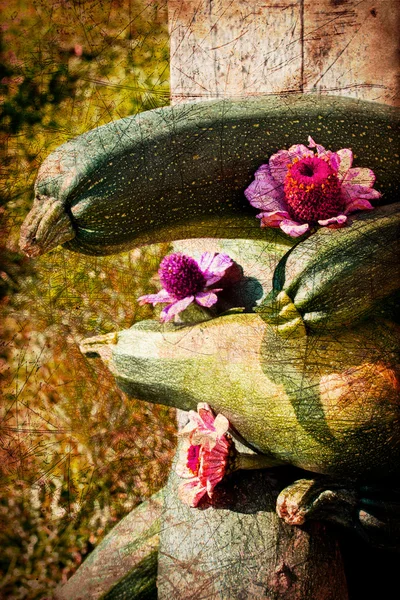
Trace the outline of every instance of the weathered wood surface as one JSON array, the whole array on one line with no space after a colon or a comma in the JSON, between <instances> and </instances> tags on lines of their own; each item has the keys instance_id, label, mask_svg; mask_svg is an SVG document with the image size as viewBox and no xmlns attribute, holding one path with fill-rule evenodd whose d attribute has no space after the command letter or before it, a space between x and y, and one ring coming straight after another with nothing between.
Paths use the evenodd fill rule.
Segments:
<instances>
[{"instance_id":1,"label":"weathered wood surface","mask_svg":"<svg viewBox=\"0 0 400 600\"><path fill-rule=\"evenodd\" d=\"M282 0L268 2L264 0L168 0L171 41L171 84L173 101L278 93L313 93L336 94L399 106L399 35L400 3L388 0L365 1L353 0Z\"/></svg>"},{"instance_id":2,"label":"weathered wood surface","mask_svg":"<svg viewBox=\"0 0 400 600\"><path fill-rule=\"evenodd\" d=\"M203 502L201 507L194 509L183 504L177 497L177 487L181 480L172 472L166 489L162 519L163 525L159 555L158 588L158 599L197 600L203 599L224 600L266 599L271 600L345 600L349 597L338 542L331 534L328 525L315 522L302 529L286 525L275 513L276 497L286 481L292 481L293 473L284 471L276 477L272 471L238 472L215 491L212 503Z\"/></svg>"}]
</instances>

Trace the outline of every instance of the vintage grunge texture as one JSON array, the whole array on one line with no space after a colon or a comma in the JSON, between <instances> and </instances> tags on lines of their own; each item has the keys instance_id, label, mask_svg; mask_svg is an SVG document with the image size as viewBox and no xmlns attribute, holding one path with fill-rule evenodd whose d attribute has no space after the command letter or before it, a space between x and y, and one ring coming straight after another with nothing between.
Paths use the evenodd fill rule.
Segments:
<instances>
[{"instance_id":1,"label":"vintage grunge texture","mask_svg":"<svg viewBox=\"0 0 400 600\"><path fill-rule=\"evenodd\" d=\"M2 182L1 213L1 376L2 390L0 436L1 470L0 597L37 599L51 597L55 585L66 581L112 526L165 483L175 448L175 413L165 407L128 399L117 388L107 369L81 355L78 345L82 338L128 328L132 323L159 314L148 307L138 307L136 297L158 290L154 276L161 258L171 247L165 244L104 258L82 256L59 249L30 262L18 250L19 227L29 208L37 169L48 153L63 142L102 123L170 103L194 99L264 93L293 94L318 91L391 104L399 103L397 58L398 12L394 2L345 0L251 3L226 1L154 2L147 0L65 0L12 1L2 2L1 33L3 116L1 131L5 172ZM288 583L283 566L276 589ZM210 597L193 588L193 598ZM257 481L247 483L256 494ZM249 588L251 598L261 591Z\"/></svg>"}]
</instances>

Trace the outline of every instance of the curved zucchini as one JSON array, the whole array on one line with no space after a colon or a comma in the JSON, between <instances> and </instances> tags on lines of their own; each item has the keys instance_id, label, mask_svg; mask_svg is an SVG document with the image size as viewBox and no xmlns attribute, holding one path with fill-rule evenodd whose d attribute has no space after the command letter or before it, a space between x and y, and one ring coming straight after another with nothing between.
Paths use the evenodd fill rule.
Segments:
<instances>
[{"instance_id":1,"label":"curved zucchini","mask_svg":"<svg viewBox=\"0 0 400 600\"><path fill-rule=\"evenodd\" d=\"M400 327L380 319L365 320L356 327L336 331L311 333L301 338L284 338L256 313L228 315L185 327L143 321L126 330L86 339L80 345L81 351L89 358L100 357L115 378L117 384L128 396L149 402L169 405L185 410L196 409L198 402L212 402L213 410L226 416L234 429L248 445L264 454L272 461L286 462L306 470L338 477L380 477L400 468L400 424L399 401L400 373Z\"/></svg>"},{"instance_id":2,"label":"curved zucchini","mask_svg":"<svg viewBox=\"0 0 400 600\"><path fill-rule=\"evenodd\" d=\"M381 311L384 307L383 301L392 296L400 287L400 203L396 203L350 218L348 226L338 230L323 228L299 243L286 254L277 265L274 276L274 289L257 311L267 322L275 324L282 333L293 334L304 323L308 329L321 329L328 330L351 325L372 312L378 305Z\"/></svg>"},{"instance_id":3,"label":"curved zucchini","mask_svg":"<svg viewBox=\"0 0 400 600\"><path fill-rule=\"evenodd\" d=\"M156 580L157 576L157 563L160 540L161 519L163 510L163 497L166 489L162 489L136 507L113 528L88 557L67 582L55 591L54 600L78 600L85 598L92 600L119 600L125 598L134 598L138 600L156 600L157 596Z\"/></svg>"},{"instance_id":4,"label":"curved zucchini","mask_svg":"<svg viewBox=\"0 0 400 600\"><path fill-rule=\"evenodd\" d=\"M377 187L383 194L384 202L394 202L399 150L394 132L399 120L399 109L387 106L338 97L301 96L297 97L268 97L240 100L224 100L180 105L153 110L113 122L88 132L60 146L43 163L36 180L34 205L21 230L21 248L29 256L38 256L62 243L70 250L96 255L112 254L141 244L192 237L269 238L287 238L278 230L260 230L259 223L243 194L258 167L279 149L298 143L306 143L309 134L330 149L352 147L358 165L371 167L377 175Z\"/></svg>"}]
</instances>

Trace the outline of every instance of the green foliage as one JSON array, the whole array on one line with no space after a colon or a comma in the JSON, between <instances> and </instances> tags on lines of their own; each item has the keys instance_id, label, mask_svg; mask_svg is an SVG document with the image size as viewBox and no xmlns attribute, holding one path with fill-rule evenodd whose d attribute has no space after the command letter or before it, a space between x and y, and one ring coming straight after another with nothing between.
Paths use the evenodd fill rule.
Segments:
<instances>
[{"instance_id":1,"label":"green foliage","mask_svg":"<svg viewBox=\"0 0 400 600\"><path fill-rule=\"evenodd\" d=\"M39 165L55 147L76 135L114 119L168 103L168 42L165 5L140 0L118 1L39 0L32 2L10 0L2 2L0 93L2 97L0 133L4 170L1 182L0 234L4 244L0 266L1 322L0 371L3 396L0 405L0 469L1 473L0 534L0 597L44 599L61 580L65 581L115 522L164 484L175 442L174 412L166 408L126 399L116 388L113 378L99 362L87 361L79 351L79 341L85 337L121 328L153 315L151 307L137 307L137 296L157 291L152 278L168 246L157 246L104 259L83 257L60 249L34 262L23 259L18 251L19 226L31 206L33 184Z\"/></svg>"},{"instance_id":2,"label":"green foliage","mask_svg":"<svg viewBox=\"0 0 400 600\"><path fill-rule=\"evenodd\" d=\"M78 342L89 334L103 333L115 328L116 323L127 324L151 316L150 307L138 307L136 299L142 293L156 291L147 274L155 271L167 247L151 248L102 260L71 254L67 264L65 252L61 249L37 261L37 272L20 281L20 289L3 309L3 372L2 441L3 525L0 529L0 544L8 549L0 564L3 575L9 571L0 588L9 597L42 598L43 590L54 585L60 577L68 577L85 555L122 516L163 484L170 462L175 440L173 413L166 408L126 399L115 387L114 379L99 362L86 361L79 351ZM30 591L27 596L14 594L17 584ZM37 578L40 583L37 597L30 588Z\"/></svg>"},{"instance_id":3,"label":"green foliage","mask_svg":"<svg viewBox=\"0 0 400 600\"><path fill-rule=\"evenodd\" d=\"M37 0L31 3L20 0L1 2L3 20L0 51L2 67L0 92L3 100L0 112L0 133L4 141L5 153L2 157L9 166L2 188L3 202L17 197L31 187L38 167L48 153L61 143L89 129L127 115L167 104L169 96L168 45L165 4L132 0L108 0L79 2L75 0Z\"/></svg>"}]
</instances>

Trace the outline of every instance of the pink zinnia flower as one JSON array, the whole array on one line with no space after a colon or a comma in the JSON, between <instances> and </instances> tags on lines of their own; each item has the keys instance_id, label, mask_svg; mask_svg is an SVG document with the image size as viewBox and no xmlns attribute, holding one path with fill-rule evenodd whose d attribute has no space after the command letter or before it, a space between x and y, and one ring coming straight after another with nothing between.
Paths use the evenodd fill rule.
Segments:
<instances>
[{"instance_id":1,"label":"pink zinnia flower","mask_svg":"<svg viewBox=\"0 0 400 600\"><path fill-rule=\"evenodd\" d=\"M351 149L343 149L332 152L319 145L309 136L309 148L301 144L292 146L287 150L281 150L271 156L268 164L261 165L255 174L255 179L244 192L251 205L263 211L256 217L261 218L261 227L279 227L287 234L293 237L300 236L309 230L310 226L318 224L322 226L341 227L346 223L348 214L358 210L370 210L374 208L369 201L380 198L381 194L373 188L375 176L370 168L351 168L353 157Z\"/></svg>"},{"instance_id":2,"label":"pink zinnia flower","mask_svg":"<svg viewBox=\"0 0 400 600\"><path fill-rule=\"evenodd\" d=\"M205 252L198 262L191 257L180 253L176 253L166 256L162 261L158 272L163 289L156 294L144 295L138 299L140 304L150 303L154 305L158 303L169 303L161 312L160 318L162 322L170 321L173 317L187 308L190 304L194 302L203 307L209 308L217 302L218 298L216 294L223 288L210 288L224 276L226 271L234 262L228 255L224 254Z\"/></svg>"},{"instance_id":3,"label":"pink zinnia flower","mask_svg":"<svg viewBox=\"0 0 400 600\"><path fill-rule=\"evenodd\" d=\"M207 494L211 498L215 486L222 480L228 469L230 456L235 453L233 441L227 433L229 426L229 422L223 415L219 414L215 417L207 403L198 403L198 412L189 411L189 422L180 434L184 438L180 449L176 471L180 477L188 480L179 487L179 496L181 500L192 507L196 507L203 496Z\"/></svg>"}]
</instances>

